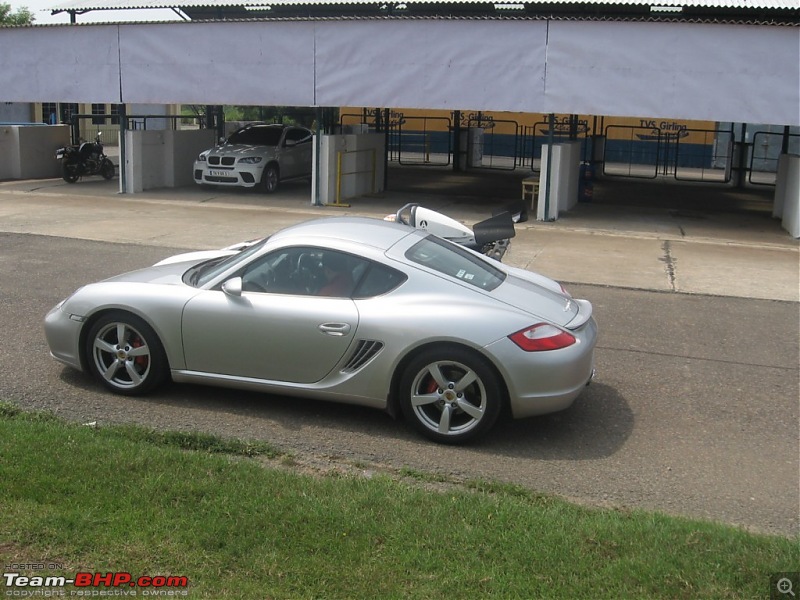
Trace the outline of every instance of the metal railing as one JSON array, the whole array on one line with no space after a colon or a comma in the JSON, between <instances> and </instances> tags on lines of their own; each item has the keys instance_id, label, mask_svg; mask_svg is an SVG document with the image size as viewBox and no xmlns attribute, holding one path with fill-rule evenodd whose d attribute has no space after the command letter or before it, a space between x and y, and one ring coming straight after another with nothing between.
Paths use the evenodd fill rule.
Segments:
<instances>
[{"instance_id":1,"label":"metal railing","mask_svg":"<svg viewBox=\"0 0 800 600\"><path fill-rule=\"evenodd\" d=\"M777 179L778 163L780 155L786 152L795 154L800 152L800 134L796 134L766 131L758 131L753 136L753 141L749 148L749 155L748 182L755 185L775 185Z\"/></svg>"},{"instance_id":2,"label":"metal railing","mask_svg":"<svg viewBox=\"0 0 800 600\"><path fill-rule=\"evenodd\" d=\"M510 120L488 119L484 117L468 118L466 123L468 129L481 130L480 134L473 143L478 145L477 152L481 158L480 165L469 165L487 169L508 170L513 170L518 166L522 166L521 141L521 125L516 121ZM475 151L474 147L471 151Z\"/></svg>"},{"instance_id":3,"label":"metal railing","mask_svg":"<svg viewBox=\"0 0 800 600\"><path fill-rule=\"evenodd\" d=\"M192 129L202 125L203 118L183 115L128 115L124 117L118 114L72 114L70 118L71 136L72 144L78 144L84 141L93 141L99 138L104 145L113 146L117 145L119 132L121 128L120 119L125 119L126 129L136 130L157 129L164 129L179 130L182 125L194 122Z\"/></svg>"},{"instance_id":4,"label":"metal railing","mask_svg":"<svg viewBox=\"0 0 800 600\"><path fill-rule=\"evenodd\" d=\"M402 165L417 165L446 166L450 164L452 159L452 138L450 134L452 121L445 117L405 117L398 123L389 127L389 153L390 159L396 160Z\"/></svg>"},{"instance_id":5,"label":"metal railing","mask_svg":"<svg viewBox=\"0 0 800 600\"><path fill-rule=\"evenodd\" d=\"M669 177L682 181L728 183L731 179L731 166L734 160L734 146L730 137L730 131L722 129L697 129L683 128L673 131L665 131L658 128L636 126L610 125L605 128L605 146L603 174L622 177L653 179L660 177Z\"/></svg>"},{"instance_id":6,"label":"metal railing","mask_svg":"<svg viewBox=\"0 0 800 600\"><path fill-rule=\"evenodd\" d=\"M550 125L548 121L540 121L531 126L522 127L522 135L520 144L521 152L520 166L527 166L536 171L541 163L542 148L548 143ZM581 142L581 156L588 161L589 140L591 133L587 123L578 123L575 129L571 132L571 124L567 121L558 121L553 132L554 142L562 142L566 139L570 139L570 134L574 133L576 139Z\"/></svg>"},{"instance_id":7,"label":"metal railing","mask_svg":"<svg viewBox=\"0 0 800 600\"><path fill-rule=\"evenodd\" d=\"M734 144L729 130L717 129L687 129L681 130L687 133L684 137L691 135L694 141L690 144L681 141L682 137L676 137L674 141L675 154L674 159L674 176L676 180L698 182L705 182L728 183L731 179L732 171L731 167L734 155Z\"/></svg>"},{"instance_id":8,"label":"metal railing","mask_svg":"<svg viewBox=\"0 0 800 600\"><path fill-rule=\"evenodd\" d=\"M661 133L659 129L654 130L635 126L609 125L605 131L606 143L603 170L604 175L618 176L635 178L654 179L659 175L659 166L661 162L662 146Z\"/></svg>"}]
</instances>

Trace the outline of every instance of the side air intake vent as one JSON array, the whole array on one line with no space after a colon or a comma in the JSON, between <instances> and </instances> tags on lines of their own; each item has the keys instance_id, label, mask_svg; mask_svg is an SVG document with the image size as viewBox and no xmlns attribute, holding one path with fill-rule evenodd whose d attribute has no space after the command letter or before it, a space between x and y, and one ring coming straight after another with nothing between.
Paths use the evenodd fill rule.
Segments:
<instances>
[{"instance_id":1,"label":"side air intake vent","mask_svg":"<svg viewBox=\"0 0 800 600\"><path fill-rule=\"evenodd\" d=\"M340 371L344 373L351 373L356 371L362 367L381 351L384 346L382 342L369 340L360 340L357 344L348 362Z\"/></svg>"}]
</instances>

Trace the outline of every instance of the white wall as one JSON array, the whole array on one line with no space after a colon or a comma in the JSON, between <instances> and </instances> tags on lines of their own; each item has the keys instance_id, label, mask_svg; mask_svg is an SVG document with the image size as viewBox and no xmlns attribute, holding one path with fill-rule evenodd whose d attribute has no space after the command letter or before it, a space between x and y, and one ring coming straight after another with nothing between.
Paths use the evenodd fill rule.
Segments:
<instances>
[{"instance_id":1,"label":"white wall","mask_svg":"<svg viewBox=\"0 0 800 600\"><path fill-rule=\"evenodd\" d=\"M125 193L136 193L151 189L183 186L193 184L192 166L195 158L202 151L214 145L214 130L126 130L125 135L125 165L120 165L120 169L125 169L125 178L120 177L120 192Z\"/></svg>"},{"instance_id":2,"label":"white wall","mask_svg":"<svg viewBox=\"0 0 800 600\"><path fill-rule=\"evenodd\" d=\"M781 218L782 226L787 231L795 238L800 238L800 156L784 154L780 156L775 193L773 216Z\"/></svg>"},{"instance_id":3,"label":"white wall","mask_svg":"<svg viewBox=\"0 0 800 600\"><path fill-rule=\"evenodd\" d=\"M185 131L170 131L168 137L167 154L165 158L166 182L166 187L180 187L192 185L196 185L193 176L193 164L199 153L215 145L216 134L215 130L189 130Z\"/></svg>"},{"instance_id":4,"label":"white wall","mask_svg":"<svg viewBox=\"0 0 800 600\"><path fill-rule=\"evenodd\" d=\"M0 161L0 180L19 178L20 168L19 135L18 127L12 126L4 126L0 128L0 157L3 157Z\"/></svg>"},{"instance_id":5,"label":"white wall","mask_svg":"<svg viewBox=\"0 0 800 600\"><path fill-rule=\"evenodd\" d=\"M384 167L385 135L381 134L362 134L324 135L320 141L320 155L319 168L312 182L312 204L317 185L317 177L319 181L319 204L333 204L337 202L337 194L339 203L345 203L349 199L383 191L384 175Z\"/></svg>"},{"instance_id":6,"label":"white wall","mask_svg":"<svg viewBox=\"0 0 800 600\"><path fill-rule=\"evenodd\" d=\"M70 144L70 138L69 127L64 125L46 126L34 126L0 126L0 179L31 179L57 177L61 177L61 164L55 157L56 149Z\"/></svg>"}]
</instances>

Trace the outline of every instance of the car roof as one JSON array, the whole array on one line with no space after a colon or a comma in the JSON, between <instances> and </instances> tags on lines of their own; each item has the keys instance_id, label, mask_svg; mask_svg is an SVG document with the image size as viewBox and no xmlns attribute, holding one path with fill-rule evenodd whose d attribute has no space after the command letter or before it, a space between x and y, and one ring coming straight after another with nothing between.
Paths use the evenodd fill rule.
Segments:
<instances>
[{"instance_id":1,"label":"car roof","mask_svg":"<svg viewBox=\"0 0 800 600\"><path fill-rule=\"evenodd\" d=\"M291 127L299 129L310 130L306 127L298 125L290 125L278 123L249 123L239 128L238 131L245 129L258 128L265 128L286 129Z\"/></svg>"},{"instance_id":2,"label":"car roof","mask_svg":"<svg viewBox=\"0 0 800 600\"><path fill-rule=\"evenodd\" d=\"M299 242L303 238L331 238L342 241L358 244L365 244L383 250L387 250L403 238L415 234L415 230L405 225L375 218L363 217L329 217L307 221L287 228L271 236L271 240L291 241L295 237Z\"/></svg>"}]
</instances>

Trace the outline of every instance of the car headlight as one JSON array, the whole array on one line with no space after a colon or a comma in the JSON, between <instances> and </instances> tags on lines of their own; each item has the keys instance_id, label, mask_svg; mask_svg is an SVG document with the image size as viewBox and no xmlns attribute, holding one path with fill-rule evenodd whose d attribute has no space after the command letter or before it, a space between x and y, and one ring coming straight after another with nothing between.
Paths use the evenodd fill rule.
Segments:
<instances>
[{"instance_id":1,"label":"car headlight","mask_svg":"<svg viewBox=\"0 0 800 600\"><path fill-rule=\"evenodd\" d=\"M238 160L239 164L257 164L261 162L262 161L262 157L256 156L252 157L245 157Z\"/></svg>"},{"instance_id":2,"label":"car headlight","mask_svg":"<svg viewBox=\"0 0 800 600\"><path fill-rule=\"evenodd\" d=\"M200 155L199 153L197 160L201 162L206 162L207 158L207 156L205 153L201 153Z\"/></svg>"}]
</instances>

